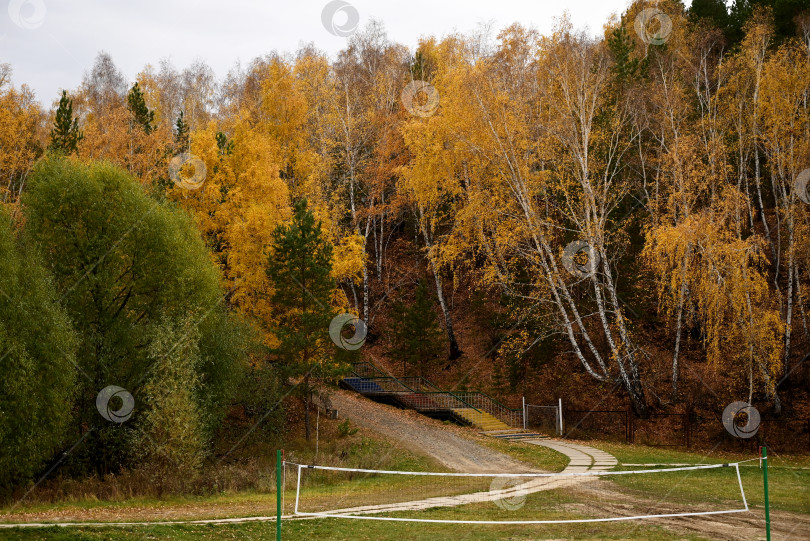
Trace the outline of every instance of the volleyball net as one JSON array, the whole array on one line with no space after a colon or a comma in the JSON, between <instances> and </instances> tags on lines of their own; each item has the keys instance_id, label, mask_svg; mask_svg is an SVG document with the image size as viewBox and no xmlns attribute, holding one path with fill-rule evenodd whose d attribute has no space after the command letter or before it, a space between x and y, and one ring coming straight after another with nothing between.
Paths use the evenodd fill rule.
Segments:
<instances>
[{"instance_id":1,"label":"volleyball net","mask_svg":"<svg viewBox=\"0 0 810 541\"><path fill-rule=\"evenodd\" d=\"M290 481L295 483L294 515L305 516L373 520L473 524L547 524L618 521L670 517L684 517L744 512L749 510L739 469L740 462L622 471L596 471L549 473L460 473L392 471L287 463Z\"/></svg>"}]
</instances>

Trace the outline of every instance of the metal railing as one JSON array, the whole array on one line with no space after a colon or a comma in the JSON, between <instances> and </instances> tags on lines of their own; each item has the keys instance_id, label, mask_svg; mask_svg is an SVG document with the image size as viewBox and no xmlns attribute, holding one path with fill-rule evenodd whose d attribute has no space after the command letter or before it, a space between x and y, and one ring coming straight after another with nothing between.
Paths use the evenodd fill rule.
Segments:
<instances>
[{"instance_id":1,"label":"metal railing","mask_svg":"<svg viewBox=\"0 0 810 541\"><path fill-rule=\"evenodd\" d=\"M380 390L375 390L376 393L413 393L415 390L403 384L399 379L391 377L371 377L369 378L362 378L363 381L368 382L375 385Z\"/></svg>"},{"instance_id":2,"label":"metal railing","mask_svg":"<svg viewBox=\"0 0 810 541\"><path fill-rule=\"evenodd\" d=\"M441 391L439 392L415 392L398 394L396 397L399 402L406 406L421 412L438 412L449 413L454 410L467 409L478 410L469 404L460 399L452 393Z\"/></svg>"},{"instance_id":3,"label":"metal railing","mask_svg":"<svg viewBox=\"0 0 810 541\"><path fill-rule=\"evenodd\" d=\"M456 395L456 394L444 391L437 392L430 392L418 393L422 396L425 396L442 410L469 409L472 409L479 412L481 411L473 405Z\"/></svg>"},{"instance_id":4,"label":"metal railing","mask_svg":"<svg viewBox=\"0 0 810 541\"><path fill-rule=\"evenodd\" d=\"M402 377L398 378L401 382L415 391L420 392L442 392L442 389L430 382L430 381L418 376L409 376L407 377Z\"/></svg>"},{"instance_id":5,"label":"metal railing","mask_svg":"<svg viewBox=\"0 0 810 541\"><path fill-rule=\"evenodd\" d=\"M363 394L393 394L402 405L419 411L430 412L444 412L461 409L470 409L491 415L512 427L523 427L523 410L509 408L483 392L452 392L444 391L427 379L417 376L395 378L388 375L371 362L361 362L352 364L352 372L362 380L352 386Z\"/></svg>"},{"instance_id":6,"label":"metal railing","mask_svg":"<svg viewBox=\"0 0 810 541\"><path fill-rule=\"evenodd\" d=\"M521 408L513 409L506 406L484 393L480 392L454 392L453 394L480 411L488 413L512 427L523 427L523 411Z\"/></svg>"},{"instance_id":7,"label":"metal railing","mask_svg":"<svg viewBox=\"0 0 810 541\"><path fill-rule=\"evenodd\" d=\"M385 377L389 375L385 373L372 363L366 362L352 363L352 372L359 377L364 378Z\"/></svg>"}]
</instances>

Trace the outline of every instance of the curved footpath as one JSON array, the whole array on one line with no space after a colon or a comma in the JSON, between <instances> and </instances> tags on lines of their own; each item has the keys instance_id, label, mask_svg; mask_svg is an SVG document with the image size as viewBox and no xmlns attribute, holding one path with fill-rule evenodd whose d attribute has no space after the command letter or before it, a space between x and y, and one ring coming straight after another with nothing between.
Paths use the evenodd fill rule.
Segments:
<instances>
[{"instance_id":1,"label":"curved footpath","mask_svg":"<svg viewBox=\"0 0 810 541\"><path fill-rule=\"evenodd\" d=\"M356 422L418 448L459 472L470 473L479 473L483 468L471 469L466 456L452 445L463 440L465 446L479 447L479 453L485 448L473 442L449 433L446 427L437 427L442 440L452 435L457 441L444 441L445 446L441 447L441 453L437 456L434 449L421 447L418 440L403 425L407 417L402 414L402 410L387 411L386 407L353 395L342 394L332 399L339 409L351 415L361 413ZM549 477L527 477L514 484L515 478L511 478L506 488L482 491L454 496L428 498L412 501L389 504L359 506L332 510L319 516L356 514L372 514L396 511L416 511L439 507L452 507L485 501L493 501L525 496L533 493L595 481L597 476ZM587 446L564 441L541 438L520 438L521 442L546 447L569 457L569 463L560 473L582 473L590 471L604 471L612 468L618 464L617 459L606 452ZM490 457L487 466L483 470L488 473L525 473L533 471L525 465L515 467L515 461L507 456L487 449L483 454ZM434 421L414 412L408 412L422 433L430 430ZM394 418L389 417L386 413L394 413Z\"/></svg>"},{"instance_id":2,"label":"curved footpath","mask_svg":"<svg viewBox=\"0 0 810 541\"><path fill-rule=\"evenodd\" d=\"M611 469L617 465L618 461L613 455L586 445L576 444L560 440L534 439L523 440L527 443L546 447L565 455L569 457L569 463L561 472L568 473L590 471L603 471Z\"/></svg>"},{"instance_id":3,"label":"curved footpath","mask_svg":"<svg viewBox=\"0 0 810 541\"><path fill-rule=\"evenodd\" d=\"M427 498L413 501L388 504L361 506L337 509L324 513L311 514L307 516L344 516L348 514L372 514L397 511L416 511L439 507L452 507L474 503L524 497L534 493L597 481L599 476L581 476L559 477L560 474L607 470L617 465L618 461L612 455L591 447L557 440L533 439L522 439L523 442L550 448L569 457L569 464L559 473L544 477L506 478L513 482L519 480L519 484L514 484L501 489L493 489L454 496ZM504 521L493 521L493 523L501 523Z\"/></svg>"}]
</instances>

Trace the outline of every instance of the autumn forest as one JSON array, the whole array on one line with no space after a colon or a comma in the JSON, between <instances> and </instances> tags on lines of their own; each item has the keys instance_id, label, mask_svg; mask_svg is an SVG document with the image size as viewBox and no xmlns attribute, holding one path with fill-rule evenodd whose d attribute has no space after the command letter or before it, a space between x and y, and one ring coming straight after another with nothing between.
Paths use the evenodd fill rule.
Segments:
<instances>
[{"instance_id":1,"label":"autumn forest","mask_svg":"<svg viewBox=\"0 0 810 541\"><path fill-rule=\"evenodd\" d=\"M383 23L372 20L347 39L345 49L330 57L311 44L292 52L271 52L218 78L202 60L182 69L158 59L128 81L109 54L101 51L80 85L55 96L35 96L7 63L0 70L0 367L7 376L0 393L0 497L17 499L52 466L64 480L148 469L148 484L183 491L199 471L248 460L251 450L315 430L310 417L353 362L370 361L395 375L428 377L449 390L481 390L510 405L567 403L573 409L629 410L639 421L670 412L714 419L735 399L754 404L764 416L808 438L810 318L810 12L755 2L737 20L711 9L717 2L694 2L690 9L670 0L656 4L670 22L653 35L637 28L645 4L636 1L594 38L562 17L548 36L520 24L423 39L412 48L389 40ZM131 422L99 424L96 401L107 384L134 394L136 413ZM364 321L366 341L358 350L337 349L328 335L329 321L342 312ZM64 488L43 484L56 497Z\"/></svg>"}]
</instances>

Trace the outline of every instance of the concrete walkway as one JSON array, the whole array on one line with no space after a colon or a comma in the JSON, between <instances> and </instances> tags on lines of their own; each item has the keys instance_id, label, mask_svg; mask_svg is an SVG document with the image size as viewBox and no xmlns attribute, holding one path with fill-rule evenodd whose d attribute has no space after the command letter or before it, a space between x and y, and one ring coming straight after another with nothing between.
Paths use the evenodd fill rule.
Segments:
<instances>
[{"instance_id":1,"label":"concrete walkway","mask_svg":"<svg viewBox=\"0 0 810 541\"><path fill-rule=\"evenodd\" d=\"M590 471L603 471L611 469L618 464L618 460L610 454L595 448L580 444L576 444L561 440L537 439L524 439L523 441L527 443L546 447L565 455L569 457L569 463L562 472L566 473Z\"/></svg>"}]
</instances>

